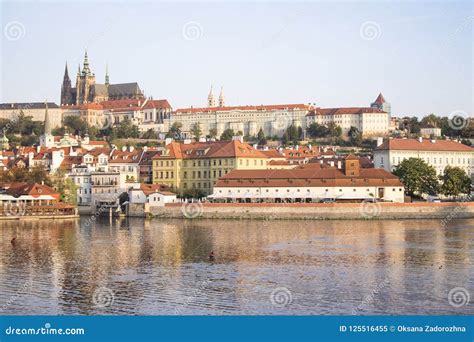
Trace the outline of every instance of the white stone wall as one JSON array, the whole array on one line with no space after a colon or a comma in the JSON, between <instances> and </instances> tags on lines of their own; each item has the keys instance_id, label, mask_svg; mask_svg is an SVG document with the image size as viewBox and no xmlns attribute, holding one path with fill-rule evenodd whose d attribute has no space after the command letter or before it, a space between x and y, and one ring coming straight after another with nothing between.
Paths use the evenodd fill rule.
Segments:
<instances>
[{"instance_id":1,"label":"white stone wall","mask_svg":"<svg viewBox=\"0 0 474 342\"><path fill-rule=\"evenodd\" d=\"M45 109L29 109L26 106L23 110L24 116L31 116L33 121L39 121L44 122L45 118ZM48 112L53 128L61 126L62 122L62 112L60 108L48 108ZM20 110L12 109L6 110L0 110L0 118L9 120L16 119L20 113Z\"/></svg>"},{"instance_id":2,"label":"white stone wall","mask_svg":"<svg viewBox=\"0 0 474 342\"><path fill-rule=\"evenodd\" d=\"M469 175L474 175L474 152L465 151L461 152L449 151L427 151L405 150L385 150L377 151L374 151L374 167L379 168L383 168L390 172L405 159L412 158L419 158L424 160L425 162L434 167L439 175L443 173L444 169L447 165L459 167L463 169Z\"/></svg>"},{"instance_id":3,"label":"white stone wall","mask_svg":"<svg viewBox=\"0 0 474 342\"><path fill-rule=\"evenodd\" d=\"M302 198L323 199L327 198L336 199L361 199L378 198L379 189L383 187L384 195L381 199L388 201L404 203L404 191L403 187L393 187L389 186L381 187L376 187L372 186L370 187L267 187L263 188L259 187L214 187L213 196L217 198L253 198L262 197L270 199L274 199L278 198L285 199Z\"/></svg>"}]
</instances>

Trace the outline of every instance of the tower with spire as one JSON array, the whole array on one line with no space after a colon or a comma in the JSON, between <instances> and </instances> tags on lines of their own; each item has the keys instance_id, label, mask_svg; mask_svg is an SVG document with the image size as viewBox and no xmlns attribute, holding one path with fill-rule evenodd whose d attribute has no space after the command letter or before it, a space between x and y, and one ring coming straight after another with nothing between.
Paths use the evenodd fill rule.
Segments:
<instances>
[{"instance_id":1,"label":"tower with spire","mask_svg":"<svg viewBox=\"0 0 474 342\"><path fill-rule=\"evenodd\" d=\"M223 87L221 87L221 89L218 101L219 107L225 107L225 99L223 91Z\"/></svg>"},{"instance_id":2,"label":"tower with spire","mask_svg":"<svg viewBox=\"0 0 474 342\"><path fill-rule=\"evenodd\" d=\"M372 104L371 102L371 108L375 108L388 113L390 118L391 111L391 107L390 103L387 102L381 92L376 99Z\"/></svg>"},{"instance_id":3,"label":"tower with spire","mask_svg":"<svg viewBox=\"0 0 474 342\"><path fill-rule=\"evenodd\" d=\"M92 88L95 84L95 74L91 70L89 66L88 55L86 49L85 53L82 71L79 70L78 76L76 80L76 104L81 104L93 101L92 91L91 93Z\"/></svg>"},{"instance_id":4,"label":"tower with spire","mask_svg":"<svg viewBox=\"0 0 474 342\"><path fill-rule=\"evenodd\" d=\"M71 81L68 74L68 66L66 61L64 76L63 77L63 81L61 89L61 105L70 105L74 104L73 100L71 84Z\"/></svg>"},{"instance_id":5,"label":"tower with spire","mask_svg":"<svg viewBox=\"0 0 474 342\"><path fill-rule=\"evenodd\" d=\"M211 85L210 91L208 97L208 107L215 107L216 105L215 99L213 93L213 86Z\"/></svg>"},{"instance_id":6,"label":"tower with spire","mask_svg":"<svg viewBox=\"0 0 474 342\"><path fill-rule=\"evenodd\" d=\"M40 146L47 147L53 147L54 145L54 137L52 134L52 126L51 119L49 116L48 108L48 104L46 100L45 103L45 111L44 130L44 134L40 136Z\"/></svg>"},{"instance_id":7,"label":"tower with spire","mask_svg":"<svg viewBox=\"0 0 474 342\"><path fill-rule=\"evenodd\" d=\"M108 62L106 65L105 81L105 85L108 87L110 83L108 69Z\"/></svg>"}]
</instances>

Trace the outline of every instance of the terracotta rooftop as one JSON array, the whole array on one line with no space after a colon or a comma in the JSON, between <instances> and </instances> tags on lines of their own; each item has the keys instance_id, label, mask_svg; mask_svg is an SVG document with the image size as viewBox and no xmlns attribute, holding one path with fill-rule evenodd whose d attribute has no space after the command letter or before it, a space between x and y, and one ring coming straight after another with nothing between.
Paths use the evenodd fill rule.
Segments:
<instances>
[{"instance_id":1,"label":"terracotta rooftop","mask_svg":"<svg viewBox=\"0 0 474 342\"><path fill-rule=\"evenodd\" d=\"M250 144L243 143L237 140L231 141L203 142L198 142L187 144L177 142L173 142L167 145L166 148L169 153L155 156L153 159L184 159L227 158L231 157L260 158L267 158L265 154L249 145Z\"/></svg>"},{"instance_id":2,"label":"terracotta rooftop","mask_svg":"<svg viewBox=\"0 0 474 342\"><path fill-rule=\"evenodd\" d=\"M282 104L280 105L261 105L255 106L251 105L247 106L233 106L219 107L187 108L176 109L176 114L199 113L214 112L237 111L260 111L283 110L308 110L310 106L303 104Z\"/></svg>"},{"instance_id":3,"label":"terracotta rooftop","mask_svg":"<svg viewBox=\"0 0 474 342\"><path fill-rule=\"evenodd\" d=\"M234 170L229 173L218 180L216 187L301 187L332 186L350 187L357 186L403 186L398 178L384 169L360 169L360 176L346 176L343 171L334 167L323 166L325 167L315 167L300 169L300 168L288 170L283 169L271 170Z\"/></svg>"},{"instance_id":4,"label":"terracotta rooftop","mask_svg":"<svg viewBox=\"0 0 474 342\"><path fill-rule=\"evenodd\" d=\"M410 150L433 151L459 151L474 152L474 148L455 141L449 140L436 140L433 142L429 139L422 139L421 143L418 139L389 139L376 148L376 150Z\"/></svg>"}]
</instances>

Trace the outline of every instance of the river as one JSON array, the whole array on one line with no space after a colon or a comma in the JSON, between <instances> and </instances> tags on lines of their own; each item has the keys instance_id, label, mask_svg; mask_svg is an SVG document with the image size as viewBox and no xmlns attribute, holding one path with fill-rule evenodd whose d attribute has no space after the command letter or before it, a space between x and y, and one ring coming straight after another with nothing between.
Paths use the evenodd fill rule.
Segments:
<instances>
[{"instance_id":1,"label":"river","mask_svg":"<svg viewBox=\"0 0 474 342\"><path fill-rule=\"evenodd\" d=\"M96 220L83 217L79 220L0 221L0 314L93 315L239 315L243 314L286 315L363 315L474 314L474 298L467 305L458 305L463 295L474 297L474 220L453 220L444 228L439 220L361 221L302 221L160 220L100 218ZM454 300L448 295L450 291L461 291ZM211 251L215 254L214 261L208 257Z\"/></svg>"}]
</instances>

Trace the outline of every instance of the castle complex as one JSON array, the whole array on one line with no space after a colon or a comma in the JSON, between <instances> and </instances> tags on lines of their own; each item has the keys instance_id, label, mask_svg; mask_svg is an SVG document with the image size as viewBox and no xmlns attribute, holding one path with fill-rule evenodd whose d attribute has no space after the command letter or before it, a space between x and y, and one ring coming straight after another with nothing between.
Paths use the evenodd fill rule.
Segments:
<instances>
[{"instance_id":1,"label":"castle complex","mask_svg":"<svg viewBox=\"0 0 474 342\"><path fill-rule=\"evenodd\" d=\"M103 84L96 83L95 75L91 70L89 64L87 50L84 57L83 68L78 67L78 71L76 77L76 87L72 89L71 82L69 77L67 64L66 64L61 91L61 106L74 105L80 105L86 103L98 103L111 100L132 99L144 99L144 96L137 82L130 83L110 84L108 71L106 67L105 83Z\"/></svg>"}]
</instances>

